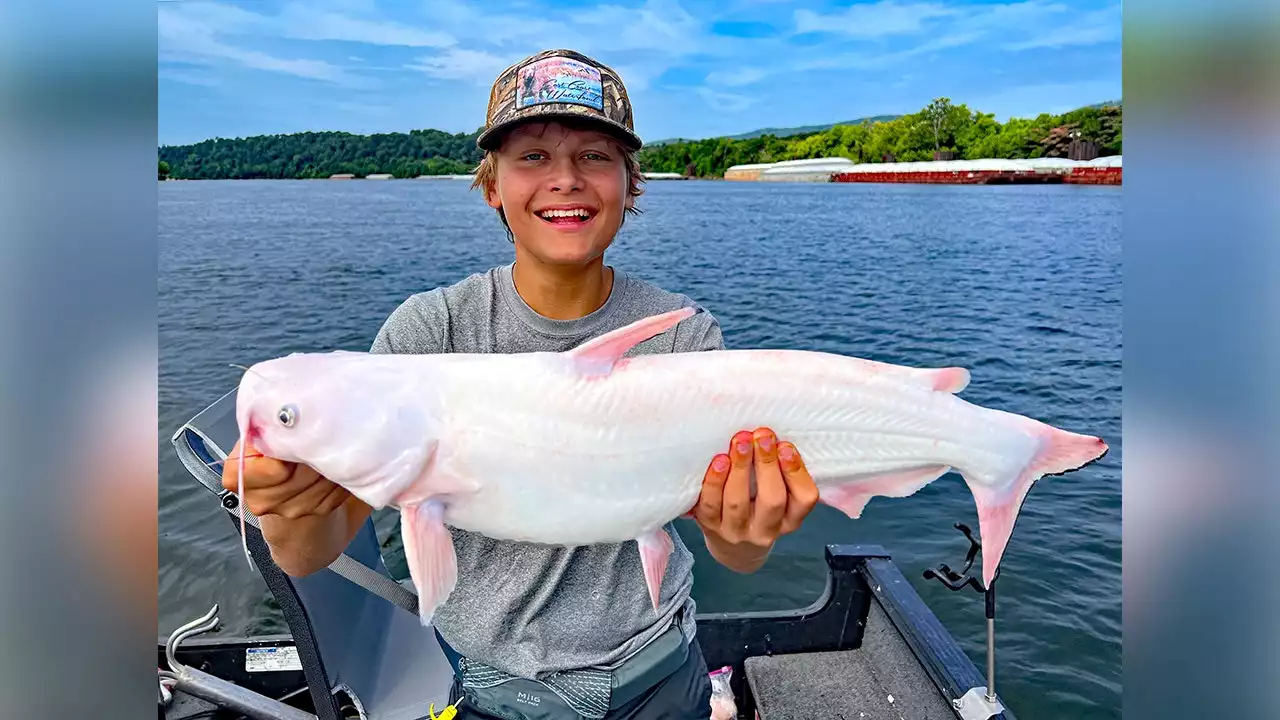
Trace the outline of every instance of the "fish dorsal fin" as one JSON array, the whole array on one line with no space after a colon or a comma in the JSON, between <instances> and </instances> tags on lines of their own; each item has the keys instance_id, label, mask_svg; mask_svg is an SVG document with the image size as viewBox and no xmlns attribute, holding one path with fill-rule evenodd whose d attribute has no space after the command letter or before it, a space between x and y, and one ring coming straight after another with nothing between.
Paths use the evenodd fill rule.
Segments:
<instances>
[{"instance_id":1,"label":"fish dorsal fin","mask_svg":"<svg viewBox=\"0 0 1280 720\"><path fill-rule=\"evenodd\" d=\"M676 326L679 322L695 314L696 309L689 307L647 317L593 339L565 353L574 361L575 368L587 375L608 375L618 360L633 347Z\"/></svg>"}]
</instances>

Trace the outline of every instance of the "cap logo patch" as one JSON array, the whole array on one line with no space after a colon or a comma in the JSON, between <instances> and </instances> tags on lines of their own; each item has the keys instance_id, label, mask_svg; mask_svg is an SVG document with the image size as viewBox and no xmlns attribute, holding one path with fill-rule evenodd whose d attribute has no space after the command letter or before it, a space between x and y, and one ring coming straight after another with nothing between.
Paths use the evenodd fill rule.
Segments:
<instances>
[{"instance_id":1,"label":"cap logo patch","mask_svg":"<svg viewBox=\"0 0 1280 720\"><path fill-rule=\"evenodd\" d=\"M519 70L516 87L516 106L520 108L551 103L568 103L586 106L603 112L604 108L601 75L598 69L573 59L562 57L549 57L525 66Z\"/></svg>"}]
</instances>

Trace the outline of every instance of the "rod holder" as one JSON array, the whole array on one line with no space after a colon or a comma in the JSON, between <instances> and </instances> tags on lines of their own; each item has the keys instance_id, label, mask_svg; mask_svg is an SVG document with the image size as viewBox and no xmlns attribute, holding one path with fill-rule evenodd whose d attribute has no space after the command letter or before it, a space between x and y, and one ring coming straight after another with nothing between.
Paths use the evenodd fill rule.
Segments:
<instances>
[{"instance_id":1,"label":"rod holder","mask_svg":"<svg viewBox=\"0 0 1280 720\"><path fill-rule=\"evenodd\" d=\"M964 566L960 572L953 571L945 562L923 571L924 579L936 579L952 591L960 591L970 586L977 592L984 595L987 632L987 686L983 698L990 703L996 703L995 676L995 633L996 599L995 585L999 577L999 568L989 587L984 588L978 576L970 573L974 560L981 550L981 542L973 537L972 531L967 525L958 522L953 525L968 539L970 546L966 554Z\"/></svg>"}]
</instances>

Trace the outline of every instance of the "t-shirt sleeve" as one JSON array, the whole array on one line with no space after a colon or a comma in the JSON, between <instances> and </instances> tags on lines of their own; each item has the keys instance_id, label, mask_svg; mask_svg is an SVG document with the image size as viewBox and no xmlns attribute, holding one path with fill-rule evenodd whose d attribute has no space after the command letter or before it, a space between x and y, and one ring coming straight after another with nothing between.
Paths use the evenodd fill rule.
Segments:
<instances>
[{"instance_id":1,"label":"t-shirt sleeve","mask_svg":"<svg viewBox=\"0 0 1280 720\"><path fill-rule=\"evenodd\" d=\"M699 312L681 323L675 339L674 352L693 352L725 349L720 325L717 318L704 308L698 307Z\"/></svg>"},{"instance_id":2,"label":"t-shirt sleeve","mask_svg":"<svg viewBox=\"0 0 1280 720\"><path fill-rule=\"evenodd\" d=\"M447 344L449 315L442 291L434 290L412 296L394 310L386 320L375 336L370 352L389 354L430 354L447 352Z\"/></svg>"}]
</instances>

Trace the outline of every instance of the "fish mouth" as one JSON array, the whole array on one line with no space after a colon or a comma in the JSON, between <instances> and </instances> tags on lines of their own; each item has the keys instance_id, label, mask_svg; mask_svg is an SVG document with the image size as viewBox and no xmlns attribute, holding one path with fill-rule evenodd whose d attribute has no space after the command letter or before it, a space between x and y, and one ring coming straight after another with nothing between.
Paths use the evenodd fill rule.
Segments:
<instances>
[{"instance_id":1,"label":"fish mouth","mask_svg":"<svg viewBox=\"0 0 1280 720\"><path fill-rule=\"evenodd\" d=\"M255 411L249 415L246 428L244 441L246 445L250 445L259 453L265 456L274 457L272 449L268 443L262 431L264 426L259 415Z\"/></svg>"},{"instance_id":2,"label":"fish mouth","mask_svg":"<svg viewBox=\"0 0 1280 720\"><path fill-rule=\"evenodd\" d=\"M598 209L590 205L579 203L572 204L561 204L544 207L534 211L534 214L544 222L558 228L569 229L583 227L592 221L598 215Z\"/></svg>"}]
</instances>

